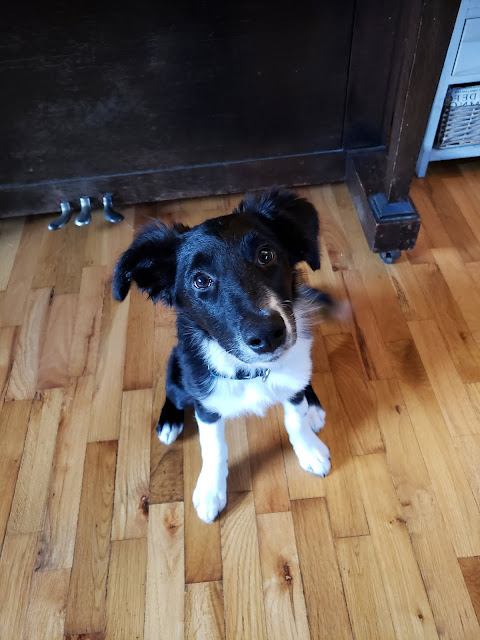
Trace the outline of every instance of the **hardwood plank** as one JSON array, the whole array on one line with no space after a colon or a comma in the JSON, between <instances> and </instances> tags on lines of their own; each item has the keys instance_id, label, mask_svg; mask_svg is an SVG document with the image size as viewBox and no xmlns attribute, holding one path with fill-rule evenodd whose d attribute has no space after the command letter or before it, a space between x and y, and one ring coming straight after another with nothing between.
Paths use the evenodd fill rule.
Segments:
<instances>
[{"instance_id":1,"label":"hardwood plank","mask_svg":"<svg viewBox=\"0 0 480 640\"><path fill-rule=\"evenodd\" d=\"M322 497L312 499L292 501L292 513L302 576L311 637L314 640L323 638L329 639L353 638L347 611L332 534L329 524L329 517L326 502ZM312 544L312 540L321 540L321 544Z\"/></svg>"},{"instance_id":2,"label":"hardwood plank","mask_svg":"<svg viewBox=\"0 0 480 640\"><path fill-rule=\"evenodd\" d=\"M356 340L359 352L369 379L381 379L393 377L393 370L371 306L369 302L361 276L356 270L342 273L353 311L353 320L355 328L354 336ZM406 322L402 315L402 323Z\"/></svg>"},{"instance_id":3,"label":"hardwood plank","mask_svg":"<svg viewBox=\"0 0 480 640\"><path fill-rule=\"evenodd\" d=\"M312 373L326 373L330 371L328 359L324 339L322 335L322 325L313 328L313 334L314 340L311 351L312 363Z\"/></svg>"},{"instance_id":4,"label":"hardwood plank","mask_svg":"<svg viewBox=\"0 0 480 640\"><path fill-rule=\"evenodd\" d=\"M459 254L455 248L452 247L440 250L434 250L434 255L437 262L451 292L473 336L479 345L480 341L480 321L479 317L480 301L480 292L477 288L474 281L469 272L466 268Z\"/></svg>"},{"instance_id":5,"label":"hardwood plank","mask_svg":"<svg viewBox=\"0 0 480 640\"><path fill-rule=\"evenodd\" d=\"M157 403L158 413L157 418L158 418L165 399L165 381L168 364L169 359L173 348L177 342L176 329L175 325L160 325L155 327L154 342L154 365L153 378L156 384L156 393L160 395ZM161 305L156 305L157 309Z\"/></svg>"},{"instance_id":6,"label":"hardwood plank","mask_svg":"<svg viewBox=\"0 0 480 640\"><path fill-rule=\"evenodd\" d=\"M108 275L113 274L113 269L122 252L126 250L132 241L134 234L134 228L135 206L122 208L122 214L124 215L124 219L121 224L116 224L104 223L102 237L102 264L106 266Z\"/></svg>"},{"instance_id":7,"label":"hardwood plank","mask_svg":"<svg viewBox=\"0 0 480 640\"><path fill-rule=\"evenodd\" d=\"M480 471L478 462L480 459L480 435L474 435L470 436L463 436L455 438L454 441L458 457L477 504L478 509L480 509Z\"/></svg>"},{"instance_id":8,"label":"hardwood plank","mask_svg":"<svg viewBox=\"0 0 480 640\"><path fill-rule=\"evenodd\" d=\"M325 483L326 478L320 477L308 472L301 468L297 457L289 440L288 435L284 426L284 414L282 406L278 404L277 409L278 420L280 425L280 431L285 469L287 480L289 495L291 500L301 498L322 497L326 496ZM325 431L321 431L319 436L323 439ZM325 429L329 429L331 425L328 421Z\"/></svg>"},{"instance_id":9,"label":"hardwood plank","mask_svg":"<svg viewBox=\"0 0 480 640\"><path fill-rule=\"evenodd\" d=\"M400 505L394 489L384 454L375 454L356 458L357 471L375 551L379 564L394 628L397 638L438 638L435 624L428 599L414 555Z\"/></svg>"},{"instance_id":10,"label":"hardwood plank","mask_svg":"<svg viewBox=\"0 0 480 640\"><path fill-rule=\"evenodd\" d=\"M36 570L70 569L73 563L74 549L80 503L90 415L91 398L93 391L93 376L88 376L71 382L66 389L57 436L47 503L45 523L41 536L42 550L37 562Z\"/></svg>"},{"instance_id":11,"label":"hardwood plank","mask_svg":"<svg viewBox=\"0 0 480 640\"><path fill-rule=\"evenodd\" d=\"M396 263L389 265L388 272L394 289L403 313L406 320L422 320L432 318L432 312L414 272L410 262L406 257L403 257ZM412 338L409 335L407 339Z\"/></svg>"},{"instance_id":12,"label":"hardwood plank","mask_svg":"<svg viewBox=\"0 0 480 640\"><path fill-rule=\"evenodd\" d=\"M370 253L366 245L362 228L356 210L345 183L330 184L328 188L336 204L338 211L338 218L342 225L346 237L348 238L351 254L354 260L353 268L361 269L370 258ZM329 199L330 206L333 206L333 202Z\"/></svg>"},{"instance_id":13,"label":"hardwood plank","mask_svg":"<svg viewBox=\"0 0 480 640\"><path fill-rule=\"evenodd\" d=\"M311 201L314 205L318 212L321 225L321 234L327 250L330 262L334 271L353 268L353 261L348 240L346 236L342 225L341 216L337 203L331 190L328 186L323 189L304 188L302 195Z\"/></svg>"},{"instance_id":14,"label":"hardwood plank","mask_svg":"<svg viewBox=\"0 0 480 640\"><path fill-rule=\"evenodd\" d=\"M418 565L422 574L424 584L428 586L428 594L437 627L446 637L457 637L460 627L465 637L480 637L480 627L470 604L454 550L420 450L397 381L380 381L371 383L376 395L379 420L385 438L388 464L402 509Z\"/></svg>"},{"instance_id":15,"label":"hardwood plank","mask_svg":"<svg viewBox=\"0 0 480 640\"><path fill-rule=\"evenodd\" d=\"M480 195L478 192L478 188L474 181L469 180L466 175L462 175L460 170L449 167L447 173L442 166L441 174L442 180L449 193L452 197L472 231L476 239L480 242L480 221L478 215L478 211L480 203Z\"/></svg>"},{"instance_id":16,"label":"hardwood plank","mask_svg":"<svg viewBox=\"0 0 480 640\"><path fill-rule=\"evenodd\" d=\"M339 211L338 218L342 225L349 242L350 249L354 260L352 268L362 275L362 288L366 294L361 300L359 311L366 318L365 312L368 308L369 316L373 310L377 332L387 341L408 337L408 328L388 278L385 265L378 259L378 255L373 254L366 249L363 231L346 185L339 184L326 187L327 191L331 191Z\"/></svg>"},{"instance_id":17,"label":"hardwood plank","mask_svg":"<svg viewBox=\"0 0 480 640\"><path fill-rule=\"evenodd\" d=\"M247 433L246 417L240 417L228 421L226 427L225 432L228 449L228 469L227 492L244 491L248 491L252 490L252 484L249 453L249 445Z\"/></svg>"},{"instance_id":18,"label":"hardwood plank","mask_svg":"<svg viewBox=\"0 0 480 640\"><path fill-rule=\"evenodd\" d=\"M222 579L222 561L220 543L220 525L218 519L211 524L206 524L199 519L193 506L192 496L201 468L202 460L196 422L190 411L185 414L185 422L183 444L183 464L185 520L185 583L217 581Z\"/></svg>"},{"instance_id":19,"label":"hardwood plank","mask_svg":"<svg viewBox=\"0 0 480 640\"><path fill-rule=\"evenodd\" d=\"M465 262L471 261L480 260L480 243L475 236L472 230L445 184L440 176L432 172L423 180L428 191L429 197L436 211L452 241L447 246L453 246L457 248Z\"/></svg>"},{"instance_id":20,"label":"hardwood plank","mask_svg":"<svg viewBox=\"0 0 480 640\"><path fill-rule=\"evenodd\" d=\"M320 236L321 268L319 271L313 272L307 266L303 264L297 267L304 281L310 286L329 293L334 300L346 300L347 297L341 271L331 264L327 249L322 236ZM320 324L322 335L336 334L349 331L350 327L348 319L338 318L333 316Z\"/></svg>"},{"instance_id":21,"label":"hardwood plank","mask_svg":"<svg viewBox=\"0 0 480 640\"><path fill-rule=\"evenodd\" d=\"M46 389L66 386L68 379L68 372L70 352L76 315L78 298L77 294L69 294L59 295L55 294L51 303L46 332L46 337L39 364L37 383L37 389Z\"/></svg>"},{"instance_id":22,"label":"hardwood plank","mask_svg":"<svg viewBox=\"0 0 480 640\"><path fill-rule=\"evenodd\" d=\"M418 264L436 263L430 247L430 242L426 233L425 228L421 225L416 243L414 248L406 252L406 257L411 265Z\"/></svg>"},{"instance_id":23,"label":"hardwood plank","mask_svg":"<svg viewBox=\"0 0 480 640\"><path fill-rule=\"evenodd\" d=\"M176 330L175 325L168 322L155 327L154 354L154 370L153 374L154 384L150 470L150 504L180 501L184 499L183 456L183 439L182 435L171 445L167 447L159 441L155 429L165 401L165 389L167 365L172 349L176 342ZM157 304L154 309L165 308L163 304Z\"/></svg>"},{"instance_id":24,"label":"hardwood plank","mask_svg":"<svg viewBox=\"0 0 480 640\"><path fill-rule=\"evenodd\" d=\"M471 404L476 414L478 419L480 420L480 383L472 383L470 384L466 384L465 388L469 397Z\"/></svg>"},{"instance_id":25,"label":"hardwood plank","mask_svg":"<svg viewBox=\"0 0 480 640\"><path fill-rule=\"evenodd\" d=\"M198 583L186 585L185 600L185 640L224 640L225 636L224 625L223 598L222 582L208 582L206 583Z\"/></svg>"},{"instance_id":26,"label":"hardwood plank","mask_svg":"<svg viewBox=\"0 0 480 640\"><path fill-rule=\"evenodd\" d=\"M47 222L46 220L40 250L32 283L32 289L47 288L54 288L57 282L57 276L61 266L62 256L64 255L64 251L66 232L66 227L51 233L47 228Z\"/></svg>"},{"instance_id":27,"label":"hardwood plank","mask_svg":"<svg viewBox=\"0 0 480 640\"><path fill-rule=\"evenodd\" d=\"M15 259L3 300L0 306L0 326L9 326L22 325L24 319L26 306L40 252L41 240L45 230L45 225L42 219L38 217L26 219L18 248L16 252Z\"/></svg>"},{"instance_id":28,"label":"hardwood plank","mask_svg":"<svg viewBox=\"0 0 480 640\"><path fill-rule=\"evenodd\" d=\"M435 321L443 337L451 357L459 374L465 383L477 381L480 375L480 351L443 277L437 265L424 265L414 267L414 271L432 310L432 317Z\"/></svg>"},{"instance_id":29,"label":"hardwood plank","mask_svg":"<svg viewBox=\"0 0 480 640\"><path fill-rule=\"evenodd\" d=\"M0 405L2 404L7 390L8 380L12 369L19 331L19 327L5 327L0 329Z\"/></svg>"},{"instance_id":30,"label":"hardwood plank","mask_svg":"<svg viewBox=\"0 0 480 640\"><path fill-rule=\"evenodd\" d=\"M225 622L226 638L253 638L260 640L267 638L261 576L254 502L251 492L230 494L226 509L221 517L221 545L223 565L223 582L225 609Z\"/></svg>"},{"instance_id":31,"label":"hardwood plank","mask_svg":"<svg viewBox=\"0 0 480 640\"><path fill-rule=\"evenodd\" d=\"M126 342L125 367L123 385L124 390L145 389L151 389L153 384L154 332L154 311L152 302L141 291L134 287L131 291Z\"/></svg>"},{"instance_id":32,"label":"hardwood plank","mask_svg":"<svg viewBox=\"0 0 480 640\"><path fill-rule=\"evenodd\" d=\"M474 557L470 558L459 558L459 563L467 587L470 595L471 601L475 610L477 618L480 622L480 557Z\"/></svg>"},{"instance_id":33,"label":"hardwood plank","mask_svg":"<svg viewBox=\"0 0 480 640\"><path fill-rule=\"evenodd\" d=\"M246 417L249 452L249 459L253 489L254 500L256 513L269 513L290 510L290 504L284 463L282 453L281 440L277 414L274 408L270 408L265 417L251 416Z\"/></svg>"},{"instance_id":34,"label":"hardwood plank","mask_svg":"<svg viewBox=\"0 0 480 640\"><path fill-rule=\"evenodd\" d=\"M92 219L90 223L86 228L86 239L84 257L83 267L98 266L105 266L103 262L103 255L104 235L108 233L112 225L103 217L103 210L97 209L92 209Z\"/></svg>"},{"instance_id":35,"label":"hardwood plank","mask_svg":"<svg viewBox=\"0 0 480 640\"><path fill-rule=\"evenodd\" d=\"M389 276L390 266L381 261L376 254L372 254L372 259L368 261L366 266L359 270L364 288L367 294L380 334L384 341L389 341L403 339L408 339L410 335L403 311ZM382 362L377 355L377 363L381 366ZM379 342L381 352L382 346Z\"/></svg>"},{"instance_id":36,"label":"hardwood plank","mask_svg":"<svg viewBox=\"0 0 480 640\"><path fill-rule=\"evenodd\" d=\"M38 370L41 352L44 344L48 313L51 300L51 289L46 288L33 291L29 294L25 316L25 320L21 328L6 397L11 400L33 399L37 388Z\"/></svg>"},{"instance_id":37,"label":"hardwood plank","mask_svg":"<svg viewBox=\"0 0 480 640\"><path fill-rule=\"evenodd\" d=\"M467 270L476 286L476 291L480 290L479 288L480 278L480 262L471 262L467 264L466 263L465 267Z\"/></svg>"},{"instance_id":38,"label":"hardwood plank","mask_svg":"<svg viewBox=\"0 0 480 640\"><path fill-rule=\"evenodd\" d=\"M0 550L2 545L12 503L29 421L31 406L31 400L5 403L0 413L0 488Z\"/></svg>"},{"instance_id":39,"label":"hardwood plank","mask_svg":"<svg viewBox=\"0 0 480 640\"><path fill-rule=\"evenodd\" d=\"M99 346L92 404L92 414L89 441L98 441L114 439L118 438L123 384L123 373L125 357L125 342L127 330L129 303L129 296L122 304L114 300L108 282L105 287Z\"/></svg>"},{"instance_id":40,"label":"hardwood plank","mask_svg":"<svg viewBox=\"0 0 480 640\"><path fill-rule=\"evenodd\" d=\"M319 436L330 449L332 465L332 469L327 477L323 478L316 476L301 469L285 430L281 429L283 450L290 498L291 500L317 497L326 497L330 506L331 525L335 537L368 534L368 526L365 518L364 509L357 482L352 480L355 476L355 469L346 431L350 426L337 391L331 374L312 374L312 386L319 397L326 412L326 426L320 431ZM283 420L283 412L279 411L279 420Z\"/></svg>"},{"instance_id":41,"label":"hardwood plank","mask_svg":"<svg viewBox=\"0 0 480 640\"><path fill-rule=\"evenodd\" d=\"M103 307L103 298L105 291L105 282L106 274L104 266L92 266L83 268L81 281L70 355L68 372L70 376L77 376L90 375L95 373L100 337L101 322Z\"/></svg>"},{"instance_id":42,"label":"hardwood plank","mask_svg":"<svg viewBox=\"0 0 480 640\"><path fill-rule=\"evenodd\" d=\"M110 547L111 522L113 509L114 483L117 443L113 441L88 444L86 453L74 557L65 620L65 635L98 632L104 630L106 611L106 594Z\"/></svg>"},{"instance_id":43,"label":"hardwood plank","mask_svg":"<svg viewBox=\"0 0 480 640\"><path fill-rule=\"evenodd\" d=\"M30 587L35 564L37 536L36 532L23 534L6 536L0 560L0 574L2 578L0 582L0 637L6 640L22 638L26 617Z\"/></svg>"},{"instance_id":44,"label":"hardwood plank","mask_svg":"<svg viewBox=\"0 0 480 640\"><path fill-rule=\"evenodd\" d=\"M357 295L367 294L359 299L360 304L359 309L367 319L373 310L377 330L385 341L402 339L408 336L408 329L398 301L388 276L388 266L378 259L378 255L365 250L363 246L361 251L359 246L354 254L356 270L346 273L347 277L352 277L352 284L355 288L355 280L358 280ZM355 211L349 210L349 214L345 224L350 226L352 230L359 228L359 221L350 218L357 217ZM360 242L365 242L359 235Z\"/></svg>"},{"instance_id":45,"label":"hardwood plank","mask_svg":"<svg viewBox=\"0 0 480 640\"><path fill-rule=\"evenodd\" d=\"M105 640L105 635L102 631L98 633L77 634L71 635L66 635L64 636L64 640Z\"/></svg>"},{"instance_id":46,"label":"hardwood plank","mask_svg":"<svg viewBox=\"0 0 480 640\"><path fill-rule=\"evenodd\" d=\"M457 556L468 556L480 554L480 542L478 534L480 527L480 514L456 452L455 447L430 384L421 360L413 342L402 342L390 345L398 380L429 475Z\"/></svg>"},{"instance_id":47,"label":"hardwood plank","mask_svg":"<svg viewBox=\"0 0 480 640\"><path fill-rule=\"evenodd\" d=\"M113 541L109 568L107 600L105 640L143 640L145 600L145 579L147 568L147 539L133 539L129 540Z\"/></svg>"},{"instance_id":48,"label":"hardwood plank","mask_svg":"<svg viewBox=\"0 0 480 640\"><path fill-rule=\"evenodd\" d=\"M453 242L448 233L432 202L429 190L424 180L413 180L411 188L410 195L421 218L423 232L428 238L430 247L439 247L452 246Z\"/></svg>"},{"instance_id":49,"label":"hardwood plank","mask_svg":"<svg viewBox=\"0 0 480 640\"><path fill-rule=\"evenodd\" d=\"M309 286L316 288L329 294L335 300L348 302L348 297L345 288L341 271L334 271L329 262L328 254L322 256L322 266L321 270L316 272L308 271L306 267L303 278ZM351 318L348 314L345 318L332 315L318 326L323 336L349 332L351 329Z\"/></svg>"},{"instance_id":50,"label":"hardwood plank","mask_svg":"<svg viewBox=\"0 0 480 640\"><path fill-rule=\"evenodd\" d=\"M340 336L327 336L325 340L331 370L334 376L335 384L349 419L347 427L347 432L352 454L361 455L383 451L384 448L361 362L358 355L352 335L344 334Z\"/></svg>"},{"instance_id":51,"label":"hardwood plank","mask_svg":"<svg viewBox=\"0 0 480 640\"><path fill-rule=\"evenodd\" d=\"M59 424L64 393L62 389L54 389L45 391L42 397L33 402L25 444L17 481L7 530L10 534L38 532L42 529L43 525L56 438Z\"/></svg>"},{"instance_id":52,"label":"hardwood plank","mask_svg":"<svg viewBox=\"0 0 480 640\"><path fill-rule=\"evenodd\" d=\"M370 536L363 536L337 540L336 546L340 570L353 632L356 639L375 640L387 640L396 638L386 595L373 543Z\"/></svg>"},{"instance_id":53,"label":"hardwood plank","mask_svg":"<svg viewBox=\"0 0 480 640\"><path fill-rule=\"evenodd\" d=\"M174 309L170 307L168 307L161 303L154 304L154 319L155 327L176 327L176 313Z\"/></svg>"},{"instance_id":54,"label":"hardwood plank","mask_svg":"<svg viewBox=\"0 0 480 640\"><path fill-rule=\"evenodd\" d=\"M365 535L369 533L362 497L359 490L354 461L349 445L347 433L348 422L331 374L314 375L312 377L312 385L322 399L323 406L327 414L327 426L318 434L331 451L332 469L327 477L323 479L325 495L328 505L332 533L335 538Z\"/></svg>"},{"instance_id":55,"label":"hardwood plank","mask_svg":"<svg viewBox=\"0 0 480 640\"><path fill-rule=\"evenodd\" d=\"M409 323L412 335L448 427L452 436L463 435L478 433L480 428L467 394L460 378L454 367L436 324L434 321L417 321Z\"/></svg>"},{"instance_id":56,"label":"hardwood plank","mask_svg":"<svg viewBox=\"0 0 480 640\"><path fill-rule=\"evenodd\" d=\"M184 637L184 532L183 503L171 503L160 505L151 505L149 523L145 621L144 640L158 640Z\"/></svg>"},{"instance_id":57,"label":"hardwood plank","mask_svg":"<svg viewBox=\"0 0 480 640\"><path fill-rule=\"evenodd\" d=\"M0 239L2 246L2 259L0 265L0 291L6 290L8 285L23 230L25 219L24 217L19 217L0 220Z\"/></svg>"},{"instance_id":58,"label":"hardwood plank","mask_svg":"<svg viewBox=\"0 0 480 640\"><path fill-rule=\"evenodd\" d=\"M292 516L288 511L283 513L268 513L257 516L257 524L262 575L267 633L269 638L309 639L310 635L296 544Z\"/></svg>"},{"instance_id":59,"label":"hardwood plank","mask_svg":"<svg viewBox=\"0 0 480 640\"><path fill-rule=\"evenodd\" d=\"M70 570L60 570L34 573L32 579L25 625L23 640L59 640L63 640L63 635L65 612L70 576Z\"/></svg>"},{"instance_id":60,"label":"hardwood plank","mask_svg":"<svg viewBox=\"0 0 480 640\"><path fill-rule=\"evenodd\" d=\"M151 434L150 457L150 504L183 501L184 497L183 456L183 435L179 436L175 442L168 446L159 441L156 431L156 427L165 399L165 374L158 379L154 395Z\"/></svg>"},{"instance_id":61,"label":"hardwood plank","mask_svg":"<svg viewBox=\"0 0 480 640\"><path fill-rule=\"evenodd\" d=\"M69 223L65 228L64 243L62 254L58 256L59 264L55 287L56 294L73 293L78 294L80 289L88 232L86 227L78 227Z\"/></svg>"},{"instance_id":62,"label":"hardwood plank","mask_svg":"<svg viewBox=\"0 0 480 640\"><path fill-rule=\"evenodd\" d=\"M118 444L114 507L112 529L112 540L119 540L145 537L147 534L149 494L149 473L152 403L152 389L123 392L120 434Z\"/></svg>"}]
</instances>

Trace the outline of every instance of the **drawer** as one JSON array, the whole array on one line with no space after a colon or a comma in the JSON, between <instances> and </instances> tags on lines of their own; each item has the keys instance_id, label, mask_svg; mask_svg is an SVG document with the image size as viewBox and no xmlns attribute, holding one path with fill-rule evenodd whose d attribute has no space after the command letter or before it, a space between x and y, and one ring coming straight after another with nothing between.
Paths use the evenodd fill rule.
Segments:
<instances>
[{"instance_id":1,"label":"drawer","mask_svg":"<svg viewBox=\"0 0 480 640\"><path fill-rule=\"evenodd\" d=\"M476 74L480 74L480 17L466 20L452 75L456 77L468 76Z\"/></svg>"}]
</instances>

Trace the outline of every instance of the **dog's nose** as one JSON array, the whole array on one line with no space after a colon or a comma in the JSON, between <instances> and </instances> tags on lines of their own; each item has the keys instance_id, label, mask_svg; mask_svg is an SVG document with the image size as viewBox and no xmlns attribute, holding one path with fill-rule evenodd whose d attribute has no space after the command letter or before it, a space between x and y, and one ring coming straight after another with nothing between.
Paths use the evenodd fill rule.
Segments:
<instances>
[{"instance_id":1,"label":"dog's nose","mask_svg":"<svg viewBox=\"0 0 480 640\"><path fill-rule=\"evenodd\" d=\"M255 352L259 354L272 353L278 348L284 344L286 336L286 326L280 314L274 313L267 317L254 317L245 321L242 332L245 343Z\"/></svg>"}]
</instances>

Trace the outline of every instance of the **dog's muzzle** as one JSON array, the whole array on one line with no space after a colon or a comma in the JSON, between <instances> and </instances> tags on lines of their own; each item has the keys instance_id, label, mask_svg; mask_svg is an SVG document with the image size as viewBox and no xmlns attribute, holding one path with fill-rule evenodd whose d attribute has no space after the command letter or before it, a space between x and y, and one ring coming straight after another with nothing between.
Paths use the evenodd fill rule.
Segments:
<instances>
[{"instance_id":1,"label":"dog's muzzle","mask_svg":"<svg viewBox=\"0 0 480 640\"><path fill-rule=\"evenodd\" d=\"M287 331L284 320L278 312L272 312L267 315L256 315L252 314L244 318L241 329L241 336L246 345L255 353L259 355L272 354L285 345L287 335Z\"/></svg>"}]
</instances>

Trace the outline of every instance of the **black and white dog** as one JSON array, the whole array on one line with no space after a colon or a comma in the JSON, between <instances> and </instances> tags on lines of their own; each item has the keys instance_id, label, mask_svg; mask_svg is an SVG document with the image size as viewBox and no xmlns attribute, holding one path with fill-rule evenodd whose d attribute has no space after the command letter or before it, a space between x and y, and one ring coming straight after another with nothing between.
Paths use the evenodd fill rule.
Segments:
<instances>
[{"instance_id":1,"label":"black and white dog","mask_svg":"<svg viewBox=\"0 0 480 640\"><path fill-rule=\"evenodd\" d=\"M166 399L157 427L158 438L166 445L171 444L183 430L184 409L193 405L198 425L203 465L192 497L199 518L211 523L226 505L228 452L224 434L225 419L248 413L263 414L269 406L283 402L286 428L302 469L324 477L330 470L329 450L315 434L324 426L325 414L310 384L312 338L310 330L312 311L333 305L328 296L301 283L295 268L303 260L314 270L321 268L318 243L319 222L316 210L309 202L286 190L271 189L259 197L248 194L232 214L205 221L192 229L176 223L171 229L159 224L143 229L117 263L113 283L114 297L121 301L125 298L133 281L156 302L161 301L176 308L178 341L169 359L166 387Z\"/></svg>"}]
</instances>

